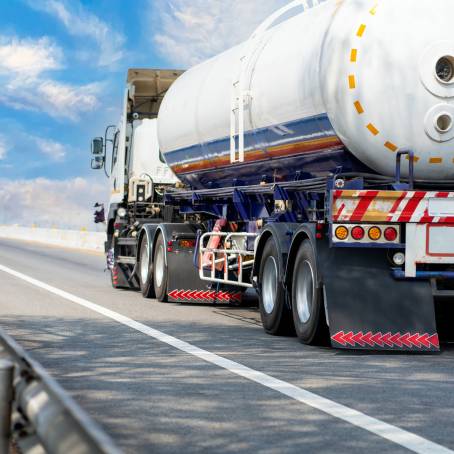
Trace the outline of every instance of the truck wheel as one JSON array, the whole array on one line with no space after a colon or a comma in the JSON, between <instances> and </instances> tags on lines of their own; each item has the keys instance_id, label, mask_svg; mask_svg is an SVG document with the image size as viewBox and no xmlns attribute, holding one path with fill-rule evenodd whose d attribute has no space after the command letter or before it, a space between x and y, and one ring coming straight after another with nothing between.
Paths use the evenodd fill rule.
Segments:
<instances>
[{"instance_id":1,"label":"truck wheel","mask_svg":"<svg viewBox=\"0 0 454 454\"><path fill-rule=\"evenodd\" d=\"M261 261L259 275L259 306L263 327L268 334L275 335L289 334L292 333L292 322L291 313L286 304L285 299L285 291L279 275L279 254L273 238L269 238L264 248Z\"/></svg>"},{"instance_id":2,"label":"truck wheel","mask_svg":"<svg viewBox=\"0 0 454 454\"><path fill-rule=\"evenodd\" d=\"M300 341L305 344L318 344L322 342L326 336L327 332L327 328L325 320L322 291L318 286L317 271L317 267L314 250L310 241L306 239L301 245L295 260L292 285L292 308L294 324L296 333Z\"/></svg>"},{"instance_id":3,"label":"truck wheel","mask_svg":"<svg viewBox=\"0 0 454 454\"><path fill-rule=\"evenodd\" d=\"M141 291L143 296L146 298L154 298L155 296L151 264L150 263L150 258L148 237L145 235L141 244L139 257L138 272Z\"/></svg>"},{"instance_id":4,"label":"truck wheel","mask_svg":"<svg viewBox=\"0 0 454 454\"><path fill-rule=\"evenodd\" d=\"M160 234L157 240L154 253L153 270L154 268L153 278L155 295L157 300L161 302L167 302L167 294L168 272L167 266L165 262L165 246L164 239L162 234Z\"/></svg>"}]
</instances>

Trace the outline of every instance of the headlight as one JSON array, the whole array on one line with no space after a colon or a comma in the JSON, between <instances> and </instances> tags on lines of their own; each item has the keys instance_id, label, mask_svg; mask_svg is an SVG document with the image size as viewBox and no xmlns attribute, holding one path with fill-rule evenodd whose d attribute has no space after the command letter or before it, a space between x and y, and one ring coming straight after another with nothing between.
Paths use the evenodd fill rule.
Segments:
<instances>
[{"instance_id":1,"label":"headlight","mask_svg":"<svg viewBox=\"0 0 454 454\"><path fill-rule=\"evenodd\" d=\"M124 208L119 208L117 211L117 215L121 218L122 218L126 217L127 213L127 210Z\"/></svg>"}]
</instances>

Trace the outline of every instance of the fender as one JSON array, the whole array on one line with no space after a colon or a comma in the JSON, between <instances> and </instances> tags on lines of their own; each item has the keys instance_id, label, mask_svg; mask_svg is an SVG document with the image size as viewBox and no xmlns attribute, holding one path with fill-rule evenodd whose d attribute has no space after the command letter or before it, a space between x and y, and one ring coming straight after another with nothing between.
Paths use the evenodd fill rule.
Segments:
<instances>
[{"instance_id":1,"label":"fender","mask_svg":"<svg viewBox=\"0 0 454 454\"><path fill-rule=\"evenodd\" d=\"M140 251L142 242L145 237L147 238L149 247L149 253L150 253L149 257L153 257L152 252L153 254L153 250L155 239L156 233L158 229L158 224L144 224L141 229L139 233L139 237L137 245L136 256L136 263L138 263L140 259Z\"/></svg>"},{"instance_id":2,"label":"fender","mask_svg":"<svg viewBox=\"0 0 454 454\"><path fill-rule=\"evenodd\" d=\"M266 226L262 232L259 241L257 245L252 276L254 281L257 282L260 268L261 259L265 245L269 238L273 237L274 240L279 253L279 278L282 283L284 281L287 259L294 233L298 228L300 224L288 223L274 223Z\"/></svg>"},{"instance_id":3,"label":"fender","mask_svg":"<svg viewBox=\"0 0 454 454\"><path fill-rule=\"evenodd\" d=\"M193 224L182 224L170 223L164 224L164 223L156 226L153 238L151 253L153 252L158 238L158 234L162 234L165 242L167 245L167 242L183 237L187 239L195 239L197 231L197 226ZM167 254L167 250L165 247L165 264L168 264ZM153 255L149 256L153 258Z\"/></svg>"},{"instance_id":4,"label":"fender","mask_svg":"<svg viewBox=\"0 0 454 454\"><path fill-rule=\"evenodd\" d=\"M295 232L293 236L286 264L285 279L285 285L288 290L291 291L292 280L295 261L300 246L303 241L307 239L310 241L314 249L317 266L316 272L317 278L317 287L322 287L322 278L319 263L319 254L317 253L316 224L312 223L308 223L299 226L299 227Z\"/></svg>"}]
</instances>

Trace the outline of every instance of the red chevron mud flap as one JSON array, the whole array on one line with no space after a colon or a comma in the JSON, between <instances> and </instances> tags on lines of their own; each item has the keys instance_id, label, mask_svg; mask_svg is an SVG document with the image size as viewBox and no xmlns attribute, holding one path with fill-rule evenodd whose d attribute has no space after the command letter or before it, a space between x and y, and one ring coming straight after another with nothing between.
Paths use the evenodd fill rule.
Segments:
<instances>
[{"instance_id":1,"label":"red chevron mud flap","mask_svg":"<svg viewBox=\"0 0 454 454\"><path fill-rule=\"evenodd\" d=\"M359 332L357 333L340 331L331 337L333 344L339 346L346 348L352 347L369 348L405 349L416 350L430 350L434 349L438 350L440 347L438 334L429 335L428 333L423 334L417 333L416 334L408 333L403 334L399 333L394 334L389 332L385 334L368 332L368 333Z\"/></svg>"},{"instance_id":2,"label":"red chevron mud flap","mask_svg":"<svg viewBox=\"0 0 454 454\"><path fill-rule=\"evenodd\" d=\"M318 252L324 288L325 304L331 339L333 347L343 349L402 351L425 352L436 352L441 350L436 325L434 303L430 282L413 280L397 281L392 278L387 257L387 251L379 249L345 249L322 246Z\"/></svg>"},{"instance_id":3,"label":"red chevron mud flap","mask_svg":"<svg viewBox=\"0 0 454 454\"><path fill-rule=\"evenodd\" d=\"M242 301L243 292L235 287L220 286L218 289L216 284L201 280L199 276L198 268L194 266L193 259L193 251L188 249L178 248L175 247L173 252L167 254L169 272L168 291L168 301L171 302L193 304L240 304Z\"/></svg>"},{"instance_id":4,"label":"red chevron mud flap","mask_svg":"<svg viewBox=\"0 0 454 454\"><path fill-rule=\"evenodd\" d=\"M191 290L173 290L168 295L171 302L201 303L210 304L217 304L240 303L242 300L242 293L233 291Z\"/></svg>"}]
</instances>

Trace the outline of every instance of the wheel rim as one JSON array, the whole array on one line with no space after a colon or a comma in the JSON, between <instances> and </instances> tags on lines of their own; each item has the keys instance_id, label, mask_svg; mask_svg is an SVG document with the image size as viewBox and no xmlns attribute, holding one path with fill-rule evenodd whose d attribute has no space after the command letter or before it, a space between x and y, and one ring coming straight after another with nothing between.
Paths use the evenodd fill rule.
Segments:
<instances>
[{"instance_id":1,"label":"wheel rim","mask_svg":"<svg viewBox=\"0 0 454 454\"><path fill-rule=\"evenodd\" d=\"M315 291L314 286L314 275L312 266L309 261L300 262L296 275L296 290L295 294L296 298L296 306L299 319L303 323L307 323L311 317L314 294Z\"/></svg>"},{"instance_id":2,"label":"wheel rim","mask_svg":"<svg viewBox=\"0 0 454 454\"><path fill-rule=\"evenodd\" d=\"M155 280L157 287L161 287L163 282L164 274L164 265L165 267L164 258L164 254L163 247L159 245L157 252L155 260Z\"/></svg>"},{"instance_id":3,"label":"wheel rim","mask_svg":"<svg viewBox=\"0 0 454 454\"><path fill-rule=\"evenodd\" d=\"M149 271L149 251L148 244L147 240L144 240L142 247L142 251L140 261L140 269L141 281L143 285L147 282Z\"/></svg>"},{"instance_id":4,"label":"wheel rim","mask_svg":"<svg viewBox=\"0 0 454 454\"><path fill-rule=\"evenodd\" d=\"M262 296L264 308L267 314L271 314L275 308L277 288L277 283L278 273L276 260L271 256L266 259L262 280L263 281L262 288Z\"/></svg>"}]
</instances>

